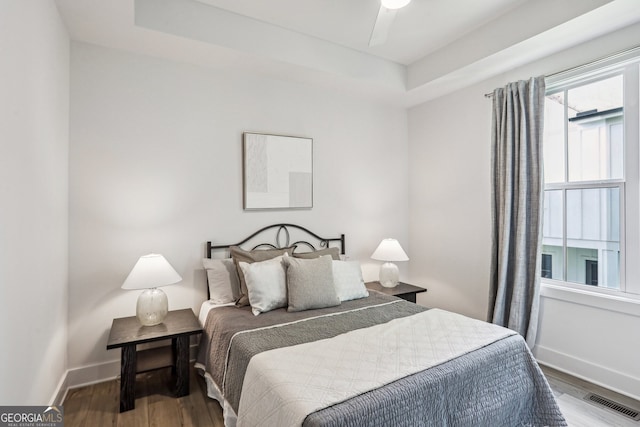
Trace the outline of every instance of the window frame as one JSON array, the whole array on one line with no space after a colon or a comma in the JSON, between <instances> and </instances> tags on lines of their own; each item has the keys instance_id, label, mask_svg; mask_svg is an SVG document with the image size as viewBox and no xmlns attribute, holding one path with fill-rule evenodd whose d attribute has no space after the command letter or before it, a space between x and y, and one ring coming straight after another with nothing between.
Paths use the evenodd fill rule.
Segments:
<instances>
[{"instance_id":1,"label":"window frame","mask_svg":"<svg viewBox=\"0 0 640 427\"><path fill-rule=\"evenodd\" d=\"M546 79L547 87L545 97L561 92L566 96L569 90L618 75L623 75L623 137L624 169L622 179L591 181L569 181L568 129L569 123L566 105L564 115L564 182L545 184L543 191L554 190L562 190L563 213L562 251L563 261L562 279L567 278L567 198L567 191L589 188L618 188L620 193L620 279L619 290L542 277L540 272L542 282L579 290L588 290L596 293L623 296L640 296L640 262L632 262L640 259L640 151L639 147L640 133L640 70L640 57L637 53L633 56L603 64L599 63L589 67L584 67Z\"/></svg>"}]
</instances>

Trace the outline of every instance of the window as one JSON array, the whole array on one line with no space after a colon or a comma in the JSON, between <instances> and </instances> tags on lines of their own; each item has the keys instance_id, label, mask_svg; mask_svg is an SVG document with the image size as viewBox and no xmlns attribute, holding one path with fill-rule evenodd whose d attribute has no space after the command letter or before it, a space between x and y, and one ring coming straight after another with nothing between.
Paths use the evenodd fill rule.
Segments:
<instances>
[{"instance_id":1,"label":"window","mask_svg":"<svg viewBox=\"0 0 640 427\"><path fill-rule=\"evenodd\" d=\"M574 76L559 83L547 83L543 144L545 189L543 218L542 277L567 283L617 291L640 293L640 269L634 266L639 262L626 263L627 259L640 259L639 217L638 152L638 91L639 83L637 62L630 61L622 65Z\"/></svg>"},{"instance_id":2,"label":"window","mask_svg":"<svg viewBox=\"0 0 640 427\"><path fill-rule=\"evenodd\" d=\"M598 286L598 264L597 260L585 260L585 268L586 284L593 286Z\"/></svg>"},{"instance_id":3,"label":"window","mask_svg":"<svg viewBox=\"0 0 640 427\"><path fill-rule=\"evenodd\" d=\"M545 278L552 278L552 255L550 254L542 254L542 277Z\"/></svg>"}]
</instances>

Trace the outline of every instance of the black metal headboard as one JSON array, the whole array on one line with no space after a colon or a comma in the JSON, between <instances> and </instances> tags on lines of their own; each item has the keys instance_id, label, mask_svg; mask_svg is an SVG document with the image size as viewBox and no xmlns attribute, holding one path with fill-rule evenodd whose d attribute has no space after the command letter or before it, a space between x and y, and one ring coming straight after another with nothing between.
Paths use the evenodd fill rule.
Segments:
<instances>
[{"instance_id":1,"label":"black metal headboard","mask_svg":"<svg viewBox=\"0 0 640 427\"><path fill-rule=\"evenodd\" d=\"M231 246L240 246L252 240L260 242L256 244L252 244L248 249L270 248L277 249L294 246L298 247L304 246L312 251L328 248L331 242L339 242L340 246L340 253L345 255L345 237L342 233L340 237L330 238L322 237L299 225L282 223L268 226L259 230L237 243L222 245L213 245L211 241L207 241L206 257L211 259L213 250L227 249ZM301 234L301 239L296 238L292 243L291 238L291 231L297 231L297 234ZM271 231L273 231L270 242L260 241L262 238L267 239Z\"/></svg>"}]
</instances>

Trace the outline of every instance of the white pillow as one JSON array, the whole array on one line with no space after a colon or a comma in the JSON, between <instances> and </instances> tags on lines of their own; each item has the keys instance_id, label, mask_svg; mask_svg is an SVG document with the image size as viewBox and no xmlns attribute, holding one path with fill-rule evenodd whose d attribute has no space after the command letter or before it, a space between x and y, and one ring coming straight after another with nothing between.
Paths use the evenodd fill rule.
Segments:
<instances>
[{"instance_id":1,"label":"white pillow","mask_svg":"<svg viewBox=\"0 0 640 427\"><path fill-rule=\"evenodd\" d=\"M240 290L240 286L236 265L231 258L221 259L213 259L203 258L203 265L206 271L207 275L210 299L213 303L222 304L233 302L239 297Z\"/></svg>"},{"instance_id":2,"label":"white pillow","mask_svg":"<svg viewBox=\"0 0 640 427\"><path fill-rule=\"evenodd\" d=\"M242 270L247 286L249 303L251 304L253 314L256 315L279 308L287 306L287 295L286 272L282 255L265 261L251 263L239 262L238 265Z\"/></svg>"},{"instance_id":3,"label":"white pillow","mask_svg":"<svg viewBox=\"0 0 640 427\"><path fill-rule=\"evenodd\" d=\"M345 301L367 297L370 296L364 282L359 261L340 261L334 260L332 263L333 273L333 277L337 295L341 301Z\"/></svg>"}]
</instances>

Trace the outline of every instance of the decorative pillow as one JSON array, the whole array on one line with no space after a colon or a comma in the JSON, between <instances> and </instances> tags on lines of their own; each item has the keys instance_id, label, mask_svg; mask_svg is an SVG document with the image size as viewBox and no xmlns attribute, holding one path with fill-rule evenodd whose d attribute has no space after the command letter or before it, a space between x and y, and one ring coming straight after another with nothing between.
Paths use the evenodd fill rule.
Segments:
<instances>
[{"instance_id":1,"label":"decorative pillow","mask_svg":"<svg viewBox=\"0 0 640 427\"><path fill-rule=\"evenodd\" d=\"M367 297L370 296L363 280L361 267L358 261L334 261L332 263L333 276L337 295L341 301L345 301Z\"/></svg>"},{"instance_id":2,"label":"decorative pillow","mask_svg":"<svg viewBox=\"0 0 640 427\"><path fill-rule=\"evenodd\" d=\"M288 305L288 311L292 312L327 307L335 306L340 304L340 300L337 295L333 279L331 256L327 255L312 259L301 259L284 256L284 262L288 264L287 275Z\"/></svg>"},{"instance_id":3,"label":"decorative pillow","mask_svg":"<svg viewBox=\"0 0 640 427\"><path fill-rule=\"evenodd\" d=\"M231 256L237 267L240 284L240 295L236 301L236 305L241 306L245 306L250 305L248 297L248 293L243 272L239 266L239 262L243 262L250 263L268 260L280 256L284 255L284 253L291 254L296 247L291 247L287 248L246 251L236 246L233 246L229 248Z\"/></svg>"},{"instance_id":4,"label":"decorative pillow","mask_svg":"<svg viewBox=\"0 0 640 427\"><path fill-rule=\"evenodd\" d=\"M335 247L314 251L309 252L295 253L292 255L296 258L309 259L319 258L318 257L326 255L331 255L332 259L336 260L340 260L340 250L336 247Z\"/></svg>"},{"instance_id":5,"label":"decorative pillow","mask_svg":"<svg viewBox=\"0 0 640 427\"><path fill-rule=\"evenodd\" d=\"M253 314L255 315L275 309L287 306L287 289L285 269L282 256L277 257L266 261L250 263L239 262L239 266L243 272L247 287L249 299Z\"/></svg>"},{"instance_id":6,"label":"decorative pillow","mask_svg":"<svg viewBox=\"0 0 640 427\"><path fill-rule=\"evenodd\" d=\"M207 274L210 301L217 304L223 304L236 301L240 293L240 285L236 266L234 262L231 258L221 259L210 259L206 258L202 261Z\"/></svg>"}]
</instances>

